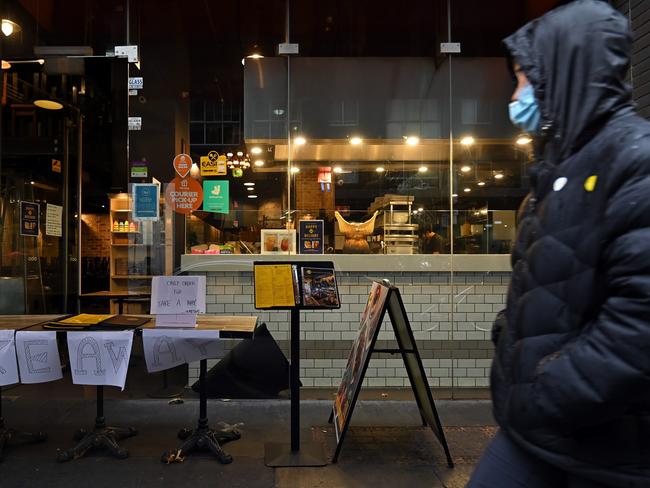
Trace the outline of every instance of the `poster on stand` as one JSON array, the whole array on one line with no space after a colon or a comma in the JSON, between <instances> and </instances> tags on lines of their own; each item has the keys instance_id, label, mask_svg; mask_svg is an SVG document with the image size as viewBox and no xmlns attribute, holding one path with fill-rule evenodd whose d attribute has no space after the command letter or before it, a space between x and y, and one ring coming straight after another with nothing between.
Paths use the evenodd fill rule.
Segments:
<instances>
[{"instance_id":1,"label":"poster on stand","mask_svg":"<svg viewBox=\"0 0 650 488\"><path fill-rule=\"evenodd\" d=\"M299 254L323 254L324 234L324 220L301 220L299 223Z\"/></svg>"},{"instance_id":2,"label":"poster on stand","mask_svg":"<svg viewBox=\"0 0 650 488\"><path fill-rule=\"evenodd\" d=\"M40 224L40 205L36 203L21 201L20 204L20 236L38 237Z\"/></svg>"},{"instance_id":3,"label":"poster on stand","mask_svg":"<svg viewBox=\"0 0 650 488\"><path fill-rule=\"evenodd\" d=\"M160 197L160 185L151 183L143 184L132 184L133 202L133 221L159 221Z\"/></svg>"}]
</instances>

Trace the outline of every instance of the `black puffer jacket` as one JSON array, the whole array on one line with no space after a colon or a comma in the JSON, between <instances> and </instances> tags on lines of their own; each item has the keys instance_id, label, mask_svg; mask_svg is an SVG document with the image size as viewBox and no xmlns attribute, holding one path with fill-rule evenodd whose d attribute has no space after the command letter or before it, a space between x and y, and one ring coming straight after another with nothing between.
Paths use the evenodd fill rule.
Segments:
<instances>
[{"instance_id":1,"label":"black puffer jacket","mask_svg":"<svg viewBox=\"0 0 650 488\"><path fill-rule=\"evenodd\" d=\"M506 311L498 320L497 347L491 376L495 416L500 424L521 446L550 463L584 477L614 486L650 487L650 123L635 114L624 79L630 61L631 39L626 19L601 0L579 0L558 9L522 28L504 42L515 60L519 63L533 86L543 115L543 132L546 142L539 145L539 153L531 173L532 191L522 206L519 230L512 257L513 271Z\"/></svg>"}]
</instances>

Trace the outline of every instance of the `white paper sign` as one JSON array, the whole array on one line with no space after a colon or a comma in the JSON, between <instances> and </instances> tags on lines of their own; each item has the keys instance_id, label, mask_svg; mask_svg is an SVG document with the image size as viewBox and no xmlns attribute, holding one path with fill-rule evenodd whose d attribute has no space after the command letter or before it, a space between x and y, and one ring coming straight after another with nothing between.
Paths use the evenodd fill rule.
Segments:
<instances>
[{"instance_id":1,"label":"white paper sign","mask_svg":"<svg viewBox=\"0 0 650 488\"><path fill-rule=\"evenodd\" d=\"M196 327L196 314L178 314L170 315L164 314L156 315L156 319L155 326L165 328L192 328Z\"/></svg>"},{"instance_id":2,"label":"white paper sign","mask_svg":"<svg viewBox=\"0 0 650 488\"><path fill-rule=\"evenodd\" d=\"M19 380L14 335L14 330L0 330L0 386L4 386L18 383Z\"/></svg>"},{"instance_id":3,"label":"white paper sign","mask_svg":"<svg viewBox=\"0 0 650 488\"><path fill-rule=\"evenodd\" d=\"M58 237L62 237L62 223L63 207L61 206L50 204L48 203L46 206L46 235Z\"/></svg>"},{"instance_id":4,"label":"white paper sign","mask_svg":"<svg viewBox=\"0 0 650 488\"><path fill-rule=\"evenodd\" d=\"M87 332L76 331L67 333L67 340L73 383L83 385L110 385L119 387L124 390L133 339L133 331Z\"/></svg>"},{"instance_id":5,"label":"white paper sign","mask_svg":"<svg viewBox=\"0 0 650 488\"><path fill-rule=\"evenodd\" d=\"M220 351L218 345L219 331L191 330L167 330L143 329L143 344L146 364L149 372L156 372L175 367L182 364L203 359L218 357Z\"/></svg>"},{"instance_id":6,"label":"white paper sign","mask_svg":"<svg viewBox=\"0 0 650 488\"><path fill-rule=\"evenodd\" d=\"M205 276L156 276L152 280L151 314L190 314L205 313L206 280Z\"/></svg>"},{"instance_id":7,"label":"white paper sign","mask_svg":"<svg viewBox=\"0 0 650 488\"><path fill-rule=\"evenodd\" d=\"M62 378L61 364L57 344L55 331L40 332L18 331L15 336L16 347L16 351L18 362L21 382L26 384L47 382L57 380Z\"/></svg>"}]
</instances>

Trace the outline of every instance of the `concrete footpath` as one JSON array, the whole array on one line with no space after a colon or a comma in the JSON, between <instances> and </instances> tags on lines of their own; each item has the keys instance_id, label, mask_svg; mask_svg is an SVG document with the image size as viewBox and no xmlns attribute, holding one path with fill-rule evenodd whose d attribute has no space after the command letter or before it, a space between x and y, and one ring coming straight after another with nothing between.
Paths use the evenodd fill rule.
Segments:
<instances>
[{"instance_id":1,"label":"concrete footpath","mask_svg":"<svg viewBox=\"0 0 650 488\"><path fill-rule=\"evenodd\" d=\"M431 431L421 427L416 405L413 401L365 400L358 404L338 463L321 468L267 468L264 464L264 443L289 441L289 400L209 400L208 411L211 426L241 424L242 438L223 447L235 459L231 465L222 465L206 454L189 456L183 463L165 465L160 462L161 452L180 445L176 435L180 427L194 427L198 414L198 399L186 399L180 404L170 404L167 400L133 399L106 399L105 414L108 425L136 427L139 435L121 442L130 453L129 459L117 460L98 452L61 465L55 461L57 448L70 448L73 444L72 434L80 427L91 428L94 420L94 401L81 399L57 399L22 397L17 389L4 392L3 414L8 427L24 430L44 430L50 439L40 444L7 447L0 465L0 484L3 488L36 486L61 487L91 486L95 488L166 486L271 488L346 487L464 487L475 463L495 430L489 401L450 400L436 401L456 465L454 469L447 468L443 453ZM302 404L302 439L321 442L330 458L335 448L335 437L331 426L327 424L332 402L321 400L304 400Z\"/></svg>"}]
</instances>

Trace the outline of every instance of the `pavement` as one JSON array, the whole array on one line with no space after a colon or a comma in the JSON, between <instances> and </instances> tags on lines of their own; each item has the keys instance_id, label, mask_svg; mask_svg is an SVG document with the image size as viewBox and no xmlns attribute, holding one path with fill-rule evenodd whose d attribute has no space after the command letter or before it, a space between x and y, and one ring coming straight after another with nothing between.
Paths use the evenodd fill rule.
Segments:
<instances>
[{"instance_id":1,"label":"pavement","mask_svg":"<svg viewBox=\"0 0 650 488\"><path fill-rule=\"evenodd\" d=\"M100 451L90 453L83 458L64 463L56 462L57 449L72 448L74 432L81 427L92 428L95 415L95 403L89 393L61 398L51 397L25 385L3 392L3 413L7 426L20 430L48 432L48 441L36 444L11 446L5 449L3 461L0 465L0 484L2 488L40 486L69 488L78 486L107 487L244 487L248 488L373 487L464 487L481 453L496 430L488 400L437 400L436 404L456 466L452 469L447 467L443 450L431 430L422 426L415 402L411 400L363 399L358 403L337 463L318 468L269 468L264 465L264 443L289 441L289 401L285 399L263 400L209 400L208 415L212 427L239 426L242 438L223 447L235 460L224 466L208 454L191 454L184 462L167 465L160 462L162 451L180 446L177 434L181 427L194 427L199 413L198 399L187 391L181 403L170 404L168 400L106 396L105 415L109 425L137 427L138 435L120 442L131 453L127 460L115 459ZM332 427L327 423L332 404L330 400L306 400L301 401L301 436L303 442L311 441L321 445L330 460L337 442Z\"/></svg>"}]
</instances>

